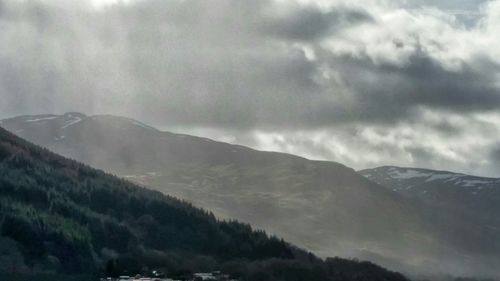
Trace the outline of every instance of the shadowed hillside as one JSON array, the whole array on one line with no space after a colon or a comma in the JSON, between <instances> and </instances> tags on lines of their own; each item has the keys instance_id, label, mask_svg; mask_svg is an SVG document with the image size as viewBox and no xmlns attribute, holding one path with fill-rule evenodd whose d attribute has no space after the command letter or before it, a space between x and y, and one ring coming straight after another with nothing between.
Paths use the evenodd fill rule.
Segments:
<instances>
[{"instance_id":1,"label":"shadowed hillside","mask_svg":"<svg viewBox=\"0 0 500 281\"><path fill-rule=\"evenodd\" d=\"M33 276L37 280L54 280L56 274L97 276L103 271L119 274L124 272L133 273L149 268L157 267L174 273L178 271L211 270L221 268L239 278L245 280L406 280L400 275L391 273L369 263L360 263L338 259L319 260L313 256L261 231L253 231L250 226L234 222L218 221L213 215L173 198L140 187L32 145L0 128L0 203L1 225L0 248L0 274L7 279Z\"/></svg>"},{"instance_id":2,"label":"shadowed hillside","mask_svg":"<svg viewBox=\"0 0 500 281\"><path fill-rule=\"evenodd\" d=\"M392 268L409 272L454 272L459 275L479 274L496 275L498 257L495 248L485 247L494 237L483 235L480 228L472 227L468 223L458 224L456 218L443 225L441 220L434 219L439 210L393 192L361 176L353 170L338 163L321 161L313 161L287 154L257 151L250 148L213 141L209 139L161 131L131 119L112 116L86 116L77 112L63 115L24 116L2 121L2 125L19 135L61 154L116 174L122 177L185 200L214 212L217 217L238 219L256 226L325 257L335 255L368 259ZM447 213L443 213L445 218L450 218Z\"/></svg>"}]
</instances>

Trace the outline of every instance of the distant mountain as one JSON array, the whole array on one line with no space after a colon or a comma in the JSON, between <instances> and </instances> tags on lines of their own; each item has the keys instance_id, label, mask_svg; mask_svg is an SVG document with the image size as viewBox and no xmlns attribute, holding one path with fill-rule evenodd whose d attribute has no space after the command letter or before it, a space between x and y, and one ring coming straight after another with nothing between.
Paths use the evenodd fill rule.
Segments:
<instances>
[{"instance_id":1,"label":"distant mountain","mask_svg":"<svg viewBox=\"0 0 500 281\"><path fill-rule=\"evenodd\" d=\"M385 166L372 169L363 170L358 172L367 178L391 190L408 198L419 200L427 205L447 209L453 213L458 214L463 218L469 218L476 222L482 224L496 232L500 232L500 178L494 178L480 177L445 171L439 171L426 169L408 168L389 166Z\"/></svg>"},{"instance_id":2,"label":"distant mountain","mask_svg":"<svg viewBox=\"0 0 500 281\"><path fill-rule=\"evenodd\" d=\"M0 128L0 280L97 280L100 270L110 275L133 274L157 268L169 274L181 276L197 270L221 270L243 280L378 280L406 281L402 275L390 272L370 263L362 263L335 258L323 261L275 237L270 237L261 231L253 231L250 226L234 222L219 221L211 214L168 196L142 188L123 180L59 156L29 143Z\"/></svg>"},{"instance_id":3,"label":"distant mountain","mask_svg":"<svg viewBox=\"0 0 500 281\"><path fill-rule=\"evenodd\" d=\"M358 172L372 181L385 187L389 190L423 206L422 210L428 213L429 221L436 225L441 225L442 230L451 242L453 240L464 248L473 249L478 249L482 252L496 257L500 255L500 179L494 178L479 177L446 171L388 166L362 170ZM474 260L474 256L466 256L465 260ZM468 235L461 235L468 231Z\"/></svg>"},{"instance_id":4,"label":"distant mountain","mask_svg":"<svg viewBox=\"0 0 500 281\"><path fill-rule=\"evenodd\" d=\"M322 161L313 161L288 154L258 151L246 147L213 141L209 139L161 131L131 119L113 116L86 116L77 112L61 115L24 116L3 120L0 125L22 137L63 155L116 174L122 177L163 192L189 201L196 205L212 211L218 217L233 218L249 223L323 256L336 255L369 259L390 267L418 273L439 272L466 274L500 275L500 271L496 265L500 260L500 235L489 230L483 225L476 226L473 221L463 221L447 211L392 191L360 175L352 169L338 163Z\"/></svg>"},{"instance_id":5,"label":"distant mountain","mask_svg":"<svg viewBox=\"0 0 500 281\"><path fill-rule=\"evenodd\" d=\"M388 166L371 169L363 170L359 173L371 180L396 192L411 198L417 198L428 203L438 206L443 206L460 210L467 210L467 212L476 212L491 218L489 219L500 221L500 178L493 178L479 177L444 171L438 171L426 169L406 168Z\"/></svg>"}]
</instances>

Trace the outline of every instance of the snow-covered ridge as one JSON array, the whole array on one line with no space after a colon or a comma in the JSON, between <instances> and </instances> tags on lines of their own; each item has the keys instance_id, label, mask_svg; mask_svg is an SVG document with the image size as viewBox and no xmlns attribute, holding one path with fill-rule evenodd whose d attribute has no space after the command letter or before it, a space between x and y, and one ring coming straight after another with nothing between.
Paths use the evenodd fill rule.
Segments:
<instances>
[{"instance_id":1,"label":"snow-covered ridge","mask_svg":"<svg viewBox=\"0 0 500 281\"><path fill-rule=\"evenodd\" d=\"M399 170L395 168L390 168L387 174L392 178L395 179L410 179L417 178L428 177L432 175L431 173L427 173L421 172L417 170Z\"/></svg>"},{"instance_id":2,"label":"snow-covered ridge","mask_svg":"<svg viewBox=\"0 0 500 281\"><path fill-rule=\"evenodd\" d=\"M56 119L59 117L57 116L49 116L47 117L43 117L32 119L28 119L24 121L28 122L37 122L51 120Z\"/></svg>"},{"instance_id":3,"label":"snow-covered ridge","mask_svg":"<svg viewBox=\"0 0 500 281\"><path fill-rule=\"evenodd\" d=\"M139 121L132 119L128 118L109 115L98 115L88 116L84 114L76 112L70 112L60 115L26 115L8 119L0 120L0 124L6 121L12 124L17 124L16 127L23 128L23 123L30 124L34 124L38 123L42 124L51 124L48 122L57 122L58 125L60 129L66 129L77 124L86 119L93 120L98 120L104 117L115 118L118 120L125 121L129 124L144 129L153 130L157 131L157 129Z\"/></svg>"},{"instance_id":4,"label":"snow-covered ridge","mask_svg":"<svg viewBox=\"0 0 500 281\"><path fill-rule=\"evenodd\" d=\"M473 176L457 173L410 168L390 167L380 167L370 170L366 170L361 172L365 177L381 184L384 182L396 182L402 188L408 189L417 186L425 186L432 183L455 186L461 188L471 188L479 190L490 188L500 188L500 178L486 178Z\"/></svg>"}]
</instances>

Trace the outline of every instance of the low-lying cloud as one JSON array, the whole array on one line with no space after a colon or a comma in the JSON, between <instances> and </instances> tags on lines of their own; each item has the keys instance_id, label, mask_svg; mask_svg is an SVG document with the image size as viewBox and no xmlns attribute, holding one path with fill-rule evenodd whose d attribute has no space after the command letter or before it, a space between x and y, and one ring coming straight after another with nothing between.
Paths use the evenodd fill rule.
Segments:
<instances>
[{"instance_id":1,"label":"low-lying cloud","mask_svg":"<svg viewBox=\"0 0 500 281\"><path fill-rule=\"evenodd\" d=\"M96 1L81 1L77 4L54 0L25 1L1 0L0 5L0 110L2 117L24 114L73 111L126 115L163 127L189 132L219 132L212 137L233 139L259 148L281 150L315 158L339 161L357 168L388 164L431 167L492 175L500 165L495 159L496 135L499 129L496 112L500 105L500 41L496 38L500 30L500 1L439 1L360 1L266 0L248 1L214 0L138 0L95 7Z\"/></svg>"}]
</instances>

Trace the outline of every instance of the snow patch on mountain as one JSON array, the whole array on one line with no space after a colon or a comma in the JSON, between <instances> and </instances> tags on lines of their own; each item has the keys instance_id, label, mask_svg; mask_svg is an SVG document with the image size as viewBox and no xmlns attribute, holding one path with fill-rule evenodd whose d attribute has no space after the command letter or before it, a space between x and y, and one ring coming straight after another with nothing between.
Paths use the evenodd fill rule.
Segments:
<instances>
[{"instance_id":1,"label":"snow patch on mountain","mask_svg":"<svg viewBox=\"0 0 500 281\"><path fill-rule=\"evenodd\" d=\"M460 183L464 186L469 187L474 187L478 185L485 184L490 184L493 182L489 180L464 180Z\"/></svg>"},{"instance_id":2,"label":"snow patch on mountain","mask_svg":"<svg viewBox=\"0 0 500 281\"><path fill-rule=\"evenodd\" d=\"M428 179L427 177L426 182L429 182L438 180L442 180L451 181L463 176L463 175L452 174L450 173L448 174L432 174Z\"/></svg>"},{"instance_id":3,"label":"snow patch on mountain","mask_svg":"<svg viewBox=\"0 0 500 281\"><path fill-rule=\"evenodd\" d=\"M150 130L156 130L155 128L147 125L141 122L134 120L131 119L131 123L134 125Z\"/></svg>"},{"instance_id":4,"label":"snow patch on mountain","mask_svg":"<svg viewBox=\"0 0 500 281\"><path fill-rule=\"evenodd\" d=\"M31 119L27 119L26 122L37 122L51 120L59 118L56 116L48 116L50 117L46 117Z\"/></svg>"},{"instance_id":5,"label":"snow patch on mountain","mask_svg":"<svg viewBox=\"0 0 500 281\"><path fill-rule=\"evenodd\" d=\"M61 129L65 129L69 127L78 123L83 120L83 119L79 117L75 117L74 119L67 121L67 122L63 127L62 125Z\"/></svg>"},{"instance_id":6,"label":"snow patch on mountain","mask_svg":"<svg viewBox=\"0 0 500 281\"><path fill-rule=\"evenodd\" d=\"M409 179L427 177L433 175L430 173L425 173L415 170L399 170L395 168L390 168L388 174L391 178L396 179L402 180L405 179Z\"/></svg>"},{"instance_id":7,"label":"snow patch on mountain","mask_svg":"<svg viewBox=\"0 0 500 281\"><path fill-rule=\"evenodd\" d=\"M362 171L359 172L369 179L382 185L387 185L391 190L396 191L408 190L415 188L423 193L427 193L426 187L439 188L443 187L453 188L457 188L469 191L474 195L485 190L495 188L500 188L500 179L496 178L485 178L450 172L411 168L389 167L386 166Z\"/></svg>"}]
</instances>

